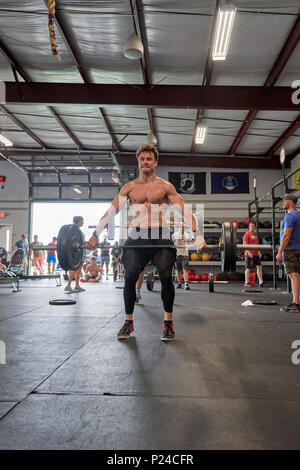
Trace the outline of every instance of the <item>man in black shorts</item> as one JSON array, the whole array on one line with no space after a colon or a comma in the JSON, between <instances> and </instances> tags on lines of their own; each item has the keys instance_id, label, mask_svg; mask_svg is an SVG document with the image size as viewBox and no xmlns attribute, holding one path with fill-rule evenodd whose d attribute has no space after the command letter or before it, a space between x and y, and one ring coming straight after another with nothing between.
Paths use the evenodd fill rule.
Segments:
<instances>
[{"instance_id":1,"label":"man in black shorts","mask_svg":"<svg viewBox=\"0 0 300 470\"><path fill-rule=\"evenodd\" d=\"M176 211L184 216L194 235L197 251L206 247L205 241L199 230L190 210L185 204L183 199L176 191L172 184L156 176L155 170L158 162L158 151L155 146L144 144L137 151L137 156L140 174L138 178L124 185L108 210L100 220L96 229L88 243L87 248L92 250L99 242L99 236L108 223L125 205L129 199L134 210L138 211L140 217L134 218L133 224L130 228L129 238L126 240L123 251L123 261L125 272L124 296L126 320L118 334L118 339L127 339L133 331L133 313L136 297L136 292L135 288L139 275L150 260L156 266L161 283L161 296L164 307L164 328L161 340L166 341L173 340L175 336L172 319L173 305L175 292L172 277L172 271L176 258L176 250L171 239L169 227L167 225L166 212L168 205L172 205Z\"/></svg>"},{"instance_id":2,"label":"man in black shorts","mask_svg":"<svg viewBox=\"0 0 300 470\"><path fill-rule=\"evenodd\" d=\"M276 258L278 262L284 261L285 270L291 281L293 297L292 302L279 310L283 311L300 313L300 214L297 212L296 207L298 199L294 194L287 194L282 199L282 206L287 212L281 224L280 237L280 246Z\"/></svg>"}]
</instances>

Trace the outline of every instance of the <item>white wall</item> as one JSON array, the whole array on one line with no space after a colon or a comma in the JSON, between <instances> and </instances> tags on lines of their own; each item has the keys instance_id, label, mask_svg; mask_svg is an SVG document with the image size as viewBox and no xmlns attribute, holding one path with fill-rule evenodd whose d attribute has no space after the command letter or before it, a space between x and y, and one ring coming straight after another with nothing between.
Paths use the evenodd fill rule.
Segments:
<instances>
[{"instance_id":1,"label":"white wall","mask_svg":"<svg viewBox=\"0 0 300 470\"><path fill-rule=\"evenodd\" d=\"M5 211L5 217L0 219L0 223L3 224L13 225L13 231L12 240L15 241L19 240L22 233L28 233L28 211L29 189L29 184L27 176L24 172L8 162L4 161L0 161L0 174L6 176L6 182L2 184L0 182L0 211Z\"/></svg>"}]
</instances>

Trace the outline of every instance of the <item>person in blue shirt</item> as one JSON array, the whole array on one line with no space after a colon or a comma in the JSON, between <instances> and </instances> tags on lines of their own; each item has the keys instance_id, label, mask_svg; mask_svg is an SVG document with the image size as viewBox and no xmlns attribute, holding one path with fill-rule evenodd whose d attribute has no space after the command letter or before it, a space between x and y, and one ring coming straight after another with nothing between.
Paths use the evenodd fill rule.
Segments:
<instances>
[{"instance_id":1,"label":"person in blue shirt","mask_svg":"<svg viewBox=\"0 0 300 470\"><path fill-rule=\"evenodd\" d=\"M287 212L281 224L280 237L280 245L276 259L279 262L284 261L285 270L291 281L293 297L292 303L291 303L279 310L285 311L300 312L300 214L296 211L297 197L292 194L286 195L282 198L282 206Z\"/></svg>"},{"instance_id":2,"label":"person in blue shirt","mask_svg":"<svg viewBox=\"0 0 300 470\"><path fill-rule=\"evenodd\" d=\"M23 270L24 270L24 272L28 265L28 264L29 244L27 239L27 235L26 234L22 234L21 237L21 239L14 244L13 245L13 249L15 250L19 248L23 249L24 251L24 260L23 258L24 263Z\"/></svg>"},{"instance_id":3,"label":"person in blue shirt","mask_svg":"<svg viewBox=\"0 0 300 470\"><path fill-rule=\"evenodd\" d=\"M14 244L13 247L15 249L19 248L23 249L26 257L27 257L28 251L29 251L28 246L29 246L26 234L22 234L21 237L21 239Z\"/></svg>"}]
</instances>

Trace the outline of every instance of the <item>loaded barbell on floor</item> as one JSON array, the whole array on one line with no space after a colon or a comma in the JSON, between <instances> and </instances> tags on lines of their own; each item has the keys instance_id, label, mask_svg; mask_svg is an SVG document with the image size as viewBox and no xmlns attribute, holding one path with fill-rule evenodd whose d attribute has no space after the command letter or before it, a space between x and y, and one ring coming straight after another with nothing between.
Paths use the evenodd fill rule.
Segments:
<instances>
[{"instance_id":1,"label":"loaded barbell on floor","mask_svg":"<svg viewBox=\"0 0 300 470\"><path fill-rule=\"evenodd\" d=\"M61 267L65 271L78 269L82 263L84 246L80 229L75 224L68 224L61 227L59 231L56 247L52 245L46 246L40 245L35 250L57 250L58 259ZM229 222L222 223L222 242L218 245L207 245L203 251L221 252L221 261L222 271L236 271L237 250L252 250L267 251L273 249L272 245L256 244L258 245L236 244L236 237L237 229L236 224L232 224L231 228ZM125 245L117 245L121 248L176 248L176 246L171 244L137 244ZM186 247L195 251L195 245L180 245L181 248ZM105 248L114 248L114 245L105 245Z\"/></svg>"}]
</instances>

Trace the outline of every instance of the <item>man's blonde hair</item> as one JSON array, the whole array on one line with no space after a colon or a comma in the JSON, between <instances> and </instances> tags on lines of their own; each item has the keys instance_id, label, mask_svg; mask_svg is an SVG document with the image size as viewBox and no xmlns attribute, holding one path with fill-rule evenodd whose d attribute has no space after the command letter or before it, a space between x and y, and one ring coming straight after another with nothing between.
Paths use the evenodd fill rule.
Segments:
<instances>
[{"instance_id":1,"label":"man's blonde hair","mask_svg":"<svg viewBox=\"0 0 300 470\"><path fill-rule=\"evenodd\" d=\"M157 149L154 145L146 144L142 144L138 149L136 152L136 156L138 160L140 153L144 152L145 151L149 151L153 153L156 162L158 161L159 153Z\"/></svg>"}]
</instances>

